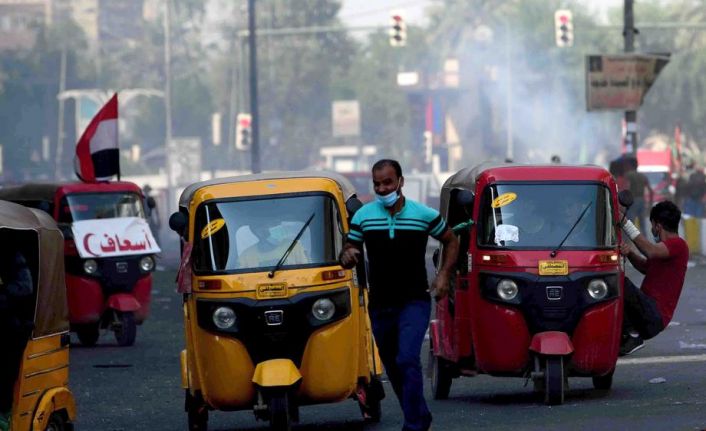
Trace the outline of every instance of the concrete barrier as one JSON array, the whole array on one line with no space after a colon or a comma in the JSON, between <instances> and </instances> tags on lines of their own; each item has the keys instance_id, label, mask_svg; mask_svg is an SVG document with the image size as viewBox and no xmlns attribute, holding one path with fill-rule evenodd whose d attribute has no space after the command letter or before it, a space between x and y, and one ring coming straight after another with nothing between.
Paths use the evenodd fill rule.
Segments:
<instances>
[{"instance_id":1,"label":"concrete barrier","mask_svg":"<svg viewBox=\"0 0 706 431\"><path fill-rule=\"evenodd\" d=\"M691 255L698 254L702 255L706 254L706 219L687 216L684 216L680 224L679 233L687 242Z\"/></svg>"}]
</instances>

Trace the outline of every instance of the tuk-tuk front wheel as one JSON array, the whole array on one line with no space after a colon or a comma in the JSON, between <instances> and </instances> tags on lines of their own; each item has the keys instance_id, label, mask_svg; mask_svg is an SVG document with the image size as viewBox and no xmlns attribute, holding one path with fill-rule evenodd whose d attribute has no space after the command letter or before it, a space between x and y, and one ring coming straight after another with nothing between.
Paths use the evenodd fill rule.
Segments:
<instances>
[{"instance_id":1,"label":"tuk-tuk front wheel","mask_svg":"<svg viewBox=\"0 0 706 431\"><path fill-rule=\"evenodd\" d=\"M430 349L430 354L429 358L430 362L430 373L432 394L434 399L439 400L446 399L448 398L453 377L451 369L451 363L443 358L435 355L433 349Z\"/></svg>"},{"instance_id":2,"label":"tuk-tuk front wheel","mask_svg":"<svg viewBox=\"0 0 706 431\"><path fill-rule=\"evenodd\" d=\"M564 403L565 373L563 361L563 357L559 356L548 356L545 361L544 379L545 381L545 404L550 405L558 405Z\"/></svg>"},{"instance_id":3,"label":"tuk-tuk front wheel","mask_svg":"<svg viewBox=\"0 0 706 431\"><path fill-rule=\"evenodd\" d=\"M359 393L357 393L357 399L361 413L366 422L378 423L381 419L381 402L385 395L382 383L379 378L375 376L371 376L370 382L362 387L359 387Z\"/></svg>"},{"instance_id":4,"label":"tuk-tuk front wheel","mask_svg":"<svg viewBox=\"0 0 706 431\"><path fill-rule=\"evenodd\" d=\"M115 338L119 346L129 346L133 345L135 341L137 328L133 312L117 312L116 317L117 323L114 332Z\"/></svg>"},{"instance_id":5,"label":"tuk-tuk front wheel","mask_svg":"<svg viewBox=\"0 0 706 431\"><path fill-rule=\"evenodd\" d=\"M45 431L69 431L73 430L73 426L68 422L63 414L59 412L55 412L50 415Z\"/></svg>"},{"instance_id":6,"label":"tuk-tuk front wheel","mask_svg":"<svg viewBox=\"0 0 706 431\"><path fill-rule=\"evenodd\" d=\"M269 403L270 421L270 427L272 431L290 431L294 416L292 411L295 407L291 404L290 395L286 392L274 394L270 397Z\"/></svg>"},{"instance_id":7,"label":"tuk-tuk front wheel","mask_svg":"<svg viewBox=\"0 0 706 431\"><path fill-rule=\"evenodd\" d=\"M205 404L200 401L200 397L195 397L190 394L189 390L186 390L186 398L185 407L187 412L188 422L188 431L207 431L208 427L208 410Z\"/></svg>"},{"instance_id":8,"label":"tuk-tuk front wheel","mask_svg":"<svg viewBox=\"0 0 706 431\"><path fill-rule=\"evenodd\" d=\"M80 342L83 346L90 347L94 346L97 342L99 338L99 321L94 323L90 323L80 324L75 325L75 330L78 338Z\"/></svg>"}]
</instances>

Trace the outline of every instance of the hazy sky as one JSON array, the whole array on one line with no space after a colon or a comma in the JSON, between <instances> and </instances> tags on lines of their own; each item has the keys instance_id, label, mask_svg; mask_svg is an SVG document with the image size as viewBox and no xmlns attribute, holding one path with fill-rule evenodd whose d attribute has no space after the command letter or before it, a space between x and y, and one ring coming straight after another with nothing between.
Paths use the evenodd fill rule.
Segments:
<instances>
[{"instance_id":1,"label":"hazy sky","mask_svg":"<svg viewBox=\"0 0 706 431\"><path fill-rule=\"evenodd\" d=\"M436 3L434 0L378 0L374 1L368 0L343 0L343 7L340 13L341 18L349 25L386 25L389 19L390 10L400 10L404 15L408 23L418 24L422 24L424 19L424 9L430 5ZM610 8L619 7L623 4L623 0L585 0L593 9L603 13ZM527 0L530 1L542 1L540 0Z\"/></svg>"}]
</instances>

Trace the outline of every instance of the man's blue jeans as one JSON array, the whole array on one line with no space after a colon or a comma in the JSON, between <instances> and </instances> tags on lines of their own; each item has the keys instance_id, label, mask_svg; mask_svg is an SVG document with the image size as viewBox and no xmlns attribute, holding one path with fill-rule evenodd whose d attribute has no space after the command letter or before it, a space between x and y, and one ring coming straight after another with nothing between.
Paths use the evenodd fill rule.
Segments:
<instances>
[{"instance_id":1,"label":"man's blue jeans","mask_svg":"<svg viewBox=\"0 0 706 431\"><path fill-rule=\"evenodd\" d=\"M401 306L376 308L370 309L370 314L373 332L385 370L400 403L404 416L404 422L403 431L426 431L430 426L432 417L424 399L423 388L423 378L420 358L421 348L429 322L431 307L430 301L417 300L409 302Z\"/></svg>"}]
</instances>

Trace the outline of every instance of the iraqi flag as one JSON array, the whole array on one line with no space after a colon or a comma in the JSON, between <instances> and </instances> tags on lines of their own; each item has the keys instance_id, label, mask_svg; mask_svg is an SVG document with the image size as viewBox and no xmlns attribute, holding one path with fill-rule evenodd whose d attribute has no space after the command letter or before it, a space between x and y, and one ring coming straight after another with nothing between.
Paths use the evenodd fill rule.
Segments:
<instances>
[{"instance_id":1,"label":"iraqi flag","mask_svg":"<svg viewBox=\"0 0 706 431\"><path fill-rule=\"evenodd\" d=\"M108 180L115 175L120 176L119 161L118 136L118 96L116 92L111 99L103 106L91 121L78 141L74 162L76 175L84 182L92 182Z\"/></svg>"}]
</instances>

